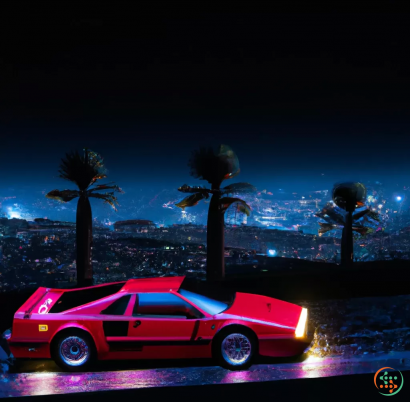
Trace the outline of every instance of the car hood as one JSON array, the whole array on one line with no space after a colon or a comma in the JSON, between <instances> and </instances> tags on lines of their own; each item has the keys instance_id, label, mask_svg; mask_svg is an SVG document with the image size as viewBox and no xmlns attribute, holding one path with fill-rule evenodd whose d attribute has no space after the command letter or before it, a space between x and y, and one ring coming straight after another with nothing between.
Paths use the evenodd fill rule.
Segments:
<instances>
[{"instance_id":1,"label":"car hood","mask_svg":"<svg viewBox=\"0 0 410 402\"><path fill-rule=\"evenodd\" d=\"M235 299L231 307L224 312L224 314L229 314L260 321L263 321L294 329L296 328L301 314L302 307L294 304L265 296L237 292Z\"/></svg>"}]
</instances>

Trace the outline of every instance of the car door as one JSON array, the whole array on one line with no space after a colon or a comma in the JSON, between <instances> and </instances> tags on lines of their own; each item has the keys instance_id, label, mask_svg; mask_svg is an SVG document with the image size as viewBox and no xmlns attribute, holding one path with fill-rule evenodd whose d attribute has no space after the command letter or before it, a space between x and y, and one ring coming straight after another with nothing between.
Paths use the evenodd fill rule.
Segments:
<instances>
[{"instance_id":1,"label":"car door","mask_svg":"<svg viewBox=\"0 0 410 402\"><path fill-rule=\"evenodd\" d=\"M172 358L195 357L195 353L196 346L202 346L201 342L196 341L196 334L203 315L191 305L176 295L168 292L161 293L141 293L137 294L132 315L133 321L131 321L128 330L128 339L142 352L141 356L145 358Z\"/></svg>"},{"instance_id":2,"label":"car door","mask_svg":"<svg viewBox=\"0 0 410 402\"><path fill-rule=\"evenodd\" d=\"M124 295L115 300L103 310L100 313L105 340L109 347L110 352L121 350L122 346L128 339L128 329L130 325L130 321L133 319L132 315L132 311L135 299L135 295Z\"/></svg>"}]
</instances>

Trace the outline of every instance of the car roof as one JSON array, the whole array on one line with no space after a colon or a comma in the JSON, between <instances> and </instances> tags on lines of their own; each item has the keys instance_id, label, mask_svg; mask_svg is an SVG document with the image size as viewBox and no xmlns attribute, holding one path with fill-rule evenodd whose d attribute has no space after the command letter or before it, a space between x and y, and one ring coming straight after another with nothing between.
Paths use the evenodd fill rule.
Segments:
<instances>
[{"instance_id":1,"label":"car roof","mask_svg":"<svg viewBox=\"0 0 410 402\"><path fill-rule=\"evenodd\" d=\"M153 278L131 279L127 281L120 291L121 293L144 292L161 292L178 291L182 283L186 276L179 276L177 277L163 277Z\"/></svg>"}]
</instances>

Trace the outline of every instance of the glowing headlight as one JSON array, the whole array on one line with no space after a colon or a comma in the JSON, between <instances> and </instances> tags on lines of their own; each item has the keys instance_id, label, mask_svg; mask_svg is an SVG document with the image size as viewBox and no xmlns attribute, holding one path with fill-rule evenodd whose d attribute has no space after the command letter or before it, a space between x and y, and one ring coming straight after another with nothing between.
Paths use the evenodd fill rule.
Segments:
<instances>
[{"instance_id":1,"label":"glowing headlight","mask_svg":"<svg viewBox=\"0 0 410 402\"><path fill-rule=\"evenodd\" d=\"M302 308L302 309L298 324L296 328L295 335L297 337L302 337L306 334L305 333L307 318L307 310L306 308Z\"/></svg>"}]
</instances>

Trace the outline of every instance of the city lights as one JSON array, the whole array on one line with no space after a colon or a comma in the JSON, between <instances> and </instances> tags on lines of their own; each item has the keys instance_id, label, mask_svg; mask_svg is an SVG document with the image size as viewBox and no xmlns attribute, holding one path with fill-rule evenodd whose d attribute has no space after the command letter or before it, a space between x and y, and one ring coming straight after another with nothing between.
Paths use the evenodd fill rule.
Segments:
<instances>
[{"instance_id":1,"label":"city lights","mask_svg":"<svg viewBox=\"0 0 410 402\"><path fill-rule=\"evenodd\" d=\"M165 190L153 198L151 209L146 211L146 215L138 215L144 199L137 199L132 203L124 206L124 219L134 217L138 219L119 220L119 216L98 214L98 218L93 220L95 235L93 251L93 266L95 279L98 283L132 277L186 274L203 279L206 273L206 254L208 205L198 210L187 208L179 213L163 205L174 205L175 201L171 192ZM276 189L274 197L267 197L268 191L244 196L253 213L249 217L232 207L225 215L225 238L227 266L253 264L266 258L273 263L280 257L335 263L340 263L340 251L341 225L331 223L331 217L340 212L327 191L296 192L280 193ZM74 281L75 268L71 255L75 239L75 221L55 220L55 216L65 216L59 208L50 210L50 219L44 219L50 209L48 204L33 202L26 198L18 199L0 196L0 259L8 267L1 274L0 291L6 291L14 288L16 275L22 286L45 283L50 287L67 285ZM365 237L359 231L360 245L355 252L355 260L360 261L391 260L390 247L400 247L402 260L410 258L410 249L405 236L399 231L405 229L410 235L410 227L407 223L407 189L388 194L382 189L370 189L371 198L366 197L366 204L358 212L357 224L359 229L366 226L369 230ZM177 248L165 248L161 241L177 243ZM8 237L17 238L16 245L4 245ZM108 246L108 253L98 254ZM255 257L248 254L249 250L255 251ZM366 209L371 212L362 215Z\"/></svg>"}]
</instances>

